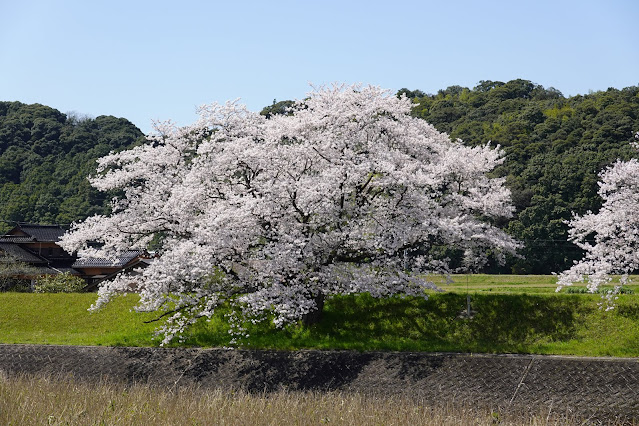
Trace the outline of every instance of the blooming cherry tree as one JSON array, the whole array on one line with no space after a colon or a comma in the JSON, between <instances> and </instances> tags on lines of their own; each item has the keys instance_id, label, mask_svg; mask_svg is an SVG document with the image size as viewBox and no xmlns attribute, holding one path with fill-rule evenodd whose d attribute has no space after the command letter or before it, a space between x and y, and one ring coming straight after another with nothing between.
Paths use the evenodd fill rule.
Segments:
<instances>
[{"instance_id":1,"label":"blooming cherry tree","mask_svg":"<svg viewBox=\"0 0 639 426\"><path fill-rule=\"evenodd\" d=\"M585 251L584 258L568 270L559 274L557 291L576 282L586 282L589 290L594 293L602 284L610 282L613 274L621 275L620 282L606 296L608 309L613 308L611 302L622 286L628 282L628 274L639 269L639 197L639 161L633 159L629 161L618 161L601 172L598 192L604 202L598 213L589 212L582 216L575 216L569 223L569 239ZM635 136L639 141L639 132Z\"/></svg>"},{"instance_id":2,"label":"blooming cherry tree","mask_svg":"<svg viewBox=\"0 0 639 426\"><path fill-rule=\"evenodd\" d=\"M92 185L101 190L119 190L122 195L113 200L111 216L95 216L75 225L62 239L63 248L86 257L108 257L132 249L143 249L153 242L158 248L158 258L137 276L122 275L102 285L94 309L103 305L115 294L129 290L132 279L141 293L140 310L159 310L168 319L160 330L166 343L200 317L210 317L220 304L230 302L238 316L231 318L235 333L242 334L242 321L270 318L279 326L305 318L321 309L325 296L366 292L378 297L399 294L426 297L425 289L435 288L428 274L450 272L449 261L428 254L431 247L443 245L464 251L467 264L483 264L487 253L514 253L519 244L490 223L497 218L510 216L513 210L504 180L486 175L502 160L502 152L489 146L469 147L444 135L422 120L410 117L411 101L376 87L334 85L317 89L293 106L289 114L265 118L234 102L201 107L199 122L183 128L169 123L157 124L148 144L101 158Z\"/></svg>"}]
</instances>

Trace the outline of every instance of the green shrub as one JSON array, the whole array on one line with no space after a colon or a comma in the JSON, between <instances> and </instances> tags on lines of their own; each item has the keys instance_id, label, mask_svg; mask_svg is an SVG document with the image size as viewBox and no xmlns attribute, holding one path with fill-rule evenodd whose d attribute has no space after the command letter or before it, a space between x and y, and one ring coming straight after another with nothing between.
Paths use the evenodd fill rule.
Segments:
<instances>
[{"instance_id":1,"label":"green shrub","mask_svg":"<svg viewBox=\"0 0 639 426\"><path fill-rule=\"evenodd\" d=\"M0 275L0 292L12 291L13 292L31 292L31 280L29 279L17 278L9 276Z\"/></svg>"},{"instance_id":2,"label":"green shrub","mask_svg":"<svg viewBox=\"0 0 639 426\"><path fill-rule=\"evenodd\" d=\"M81 292L86 287L86 283L83 279L73 275L68 272L56 275L41 275L36 280L33 291L36 293L66 293Z\"/></svg>"},{"instance_id":3,"label":"green shrub","mask_svg":"<svg viewBox=\"0 0 639 426\"><path fill-rule=\"evenodd\" d=\"M11 255L0 251L0 292L12 291L13 292L31 292L31 280L24 277L32 276L36 273L36 269L32 266L19 260Z\"/></svg>"}]
</instances>

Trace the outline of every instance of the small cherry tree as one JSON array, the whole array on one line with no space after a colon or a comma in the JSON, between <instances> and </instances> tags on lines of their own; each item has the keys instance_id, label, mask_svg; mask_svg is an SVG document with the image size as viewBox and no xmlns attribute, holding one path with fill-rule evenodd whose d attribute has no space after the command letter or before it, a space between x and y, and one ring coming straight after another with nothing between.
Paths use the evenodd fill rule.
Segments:
<instances>
[{"instance_id":1,"label":"small cherry tree","mask_svg":"<svg viewBox=\"0 0 639 426\"><path fill-rule=\"evenodd\" d=\"M119 190L123 195L113 200L111 216L95 216L75 225L62 239L63 248L85 257L109 257L128 250L157 246L158 258L138 275L131 278L124 275L102 285L94 310L106 303L114 294L127 291L132 278L141 292L140 310L158 310L168 319L160 330L165 344L201 317L210 317L220 304L230 303L238 314L230 319L235 334L243 335L242 321L269 318L278 326L302 319L321 309L325 296L366 292L378 297L399 294L426 297L424 290L435 287L427 274L450 272L449 261L430 254L429 248L446 245L463 251L467 264L483 264L488 251L499 256L516 251L519 244L491 223L494 219L511 216L510 194L502 179L486 175L501 161L502 152L489 146L469 147L444 135L422 120L410 117L411 101L375 87L335 86L317 89L293 106L289 113L265 118L235 103L201 107L199 121L190 127L177 127L170 123L157 124L148 144L101 158L92 185L101 190Z\"/></svg>"},{"instance_id":2,"label":"small cherry tree","mask_svg":"<svg viewBox=\"0 0 639 426\"><path fill-rule=\"evenodd\" d=\"M604 203L598 213L589 212L582 216L575 216L569 223L569 239L585 251L583 259L575 263L570 269L559 274L557 291L574 283L587 282L588 291L595 292L601 285L611 281L611 275L621 275L621 279L610 292L605 293L607 309L613 308L612 301L623 285L628 282L628 274L639 269L639 161L632 159L628 161L618 161L600 173L599 193ZM639 141L639 132L634 136ZM635 142L635 148L639 147Z\"/></svg>"}]
</instances>

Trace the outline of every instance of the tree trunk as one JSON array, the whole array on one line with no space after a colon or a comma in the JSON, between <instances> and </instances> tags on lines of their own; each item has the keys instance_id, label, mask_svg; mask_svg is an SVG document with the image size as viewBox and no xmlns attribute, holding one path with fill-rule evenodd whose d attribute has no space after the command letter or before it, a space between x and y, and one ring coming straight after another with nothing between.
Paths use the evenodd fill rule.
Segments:
<instances>
[{"instance_id":1,"label":"tree trunk","mask_svg":"<svg viewBox=\"0 0 639 426\"><path fill-rule=\"evenodd\" d=\"M308 313L302 317L303 324L307 326L319 323L321 319L324 306L325 298L324 294L320 293L314 299L316 306L316 308Z\"/></svg>"}]
</instances>

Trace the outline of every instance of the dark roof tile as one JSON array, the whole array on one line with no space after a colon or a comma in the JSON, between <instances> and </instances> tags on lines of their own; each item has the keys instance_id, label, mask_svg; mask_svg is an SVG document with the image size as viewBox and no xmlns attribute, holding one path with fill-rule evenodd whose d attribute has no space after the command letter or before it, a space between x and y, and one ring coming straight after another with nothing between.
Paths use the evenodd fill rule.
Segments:
<instances>
[{"instance_id":1,"label":"dark roof tile","mask_svg":"<svg viewBox=\"0 0 639 426\"><path fill-rule=\"evenodd\" d=\"M123 267L131 261L142 254L142 252L137 250L132 250L121 254L119 257L113 258L80 258L75 261L72 266L74 268L99 267Z\"/></svg>"},{"instance_id":2,"label":"dark roof tile","mask_svg":"<svg viewBox=\"0 0 639 426\"><path fill-rule=\"evenodd\" d=\"M31 236L36 240L42 242L55 242L59 241L60 237L66 232L63 228L58 225L48 225L26 224L19 224L17 228L28 235Z\"/></svg>"},{"instance_id":3,"label":"dark roof tile","mask_svg":"<svg viewBox=\"0 0 639 426\"><path fill-rule=\"evenodd\" d=\"M33 242L34 238L30 236L10 235L3 235L5 236L0 236L0 243L24 243Z\"/></svg>"},{"instance_id":4,"label":"dark roof tile","mask_svg":"<svg viewBox=\"0 0 639 426\"><path fill-rule=\"evenodd\" d=\"M47 260L39 257L31 253L17 245L10 243L0 243L0 251L1 251L14 258L19 261L35 264L42 263L47 263Z\"/></svg>"}]
</instances>

